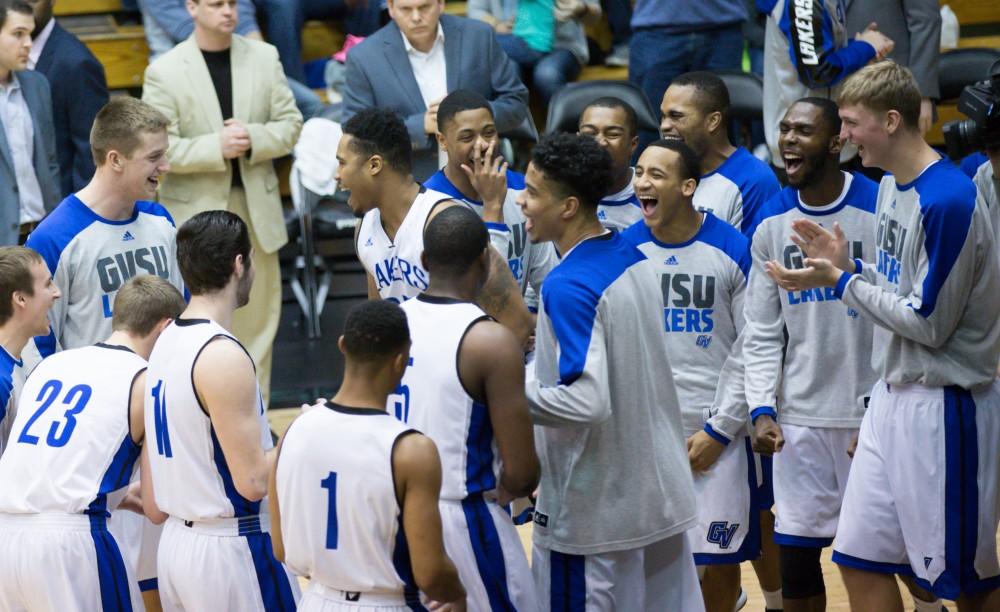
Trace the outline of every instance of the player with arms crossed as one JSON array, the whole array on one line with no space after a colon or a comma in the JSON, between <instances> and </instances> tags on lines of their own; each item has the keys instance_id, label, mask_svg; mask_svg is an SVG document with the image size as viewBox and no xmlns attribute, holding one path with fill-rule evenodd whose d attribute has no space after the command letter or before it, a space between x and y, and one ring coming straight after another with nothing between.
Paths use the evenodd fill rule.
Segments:
<instances>
[{"instance_id":1,"label":"player with arms crossed","mask_svg":"<svg viewBox=\"0 0 1000 612\"><path fill-rule=\"evenodd\" d=\"M578 133L594 137L600 145L608 151L612 161L612 183L609 189L610 193L604 196L598 206L598 217L605 228L623 231L643 218L639 203L633 187L634 170L629 163L638 145L637 118L634 109L624 101L613 97L603 97L595 100L585 107L579 119Z\"/></svg>"},{"instance_id":2,"label":"player with arms crossed","mask_svg":"<svg viewBox=\"0 0 1000 612\"><path fill-rule=\"evenodd\" d=\"M235 310L247 304L253 281L252 249L247 226L237 215L226 211L208 211L197 214L182 225L177 234L178 266L191 295L190 304L180 317L164 330L150 357L145 394L147 428L152 440L143 453L143 463L149 465L152 478L142 478L142 500L147 516L159 523L166 521L158 551L159 590L165 610L295 610L299 587L272 554L266 513L262 513L261 500L267 493L268 474L274 460L271 437L251 357L230 331Z\"/></svg>"},{"instance_id":3,"label":"player with arms crossed","mask_svg":"<svg viewBox=\"0 0 1000 612\"><path fill-rule=\"evenodd\" d=\"M693 485L685 450L680 410L663 335L663 301L654 265L617 233L604 229L596 217L597 205L612 181L610 155L591 137L558 133L546 136L534 150L520 201L532 241L554 241L563 258L545 280L538 319L536 354L537 378L529 376L525 384L543 473L534 519L534 574L540 600L551 610L703 610L703 605L692 553L684 532L696 523Z\"/></svg>"},{"instance_id":4,"label":"player with arms crossed","mask_svg":"<svg viewBox=\"0 0 1000 612\"><path fill-rule=\"evenodd\" d=\"M698 181L699 167L696 155L680 140L659 140L650 144L640 157L636 169L635 187L645 219L625 231L622 236L656 264L664 303L665 341L669 354L685 357L672 360L671 364L694 474L695 493L698 500L698 524L687 533L701 577L706 610L713 612L733 612L740 592L740 563L760 556L760 543L756 469L750 444L744 428L735 445L705 424L716 394L717 378L743 326L743 301L749 264L749 241L738 231L710 213L697 212L692 202ZM704 445L702 438L719 440L726 445L711 468L704 471L697 454Z\"/></svg>"},{"instance_id":5,"label":"player with arms crossed","mask_svg":"<svg viewBox=\"0 0 1000 612\"><path fill-rule=\"evenodd\" d=\"M464 611L465 594L457 573L443 546L438 501L443 471L434 442L386 413L386 396L397 386L408 362L410 339L406 316L396 304L386 301L371 301L356 306L348 314L338 345L345 358L344 381L334 397L299 416L289 427L278 447L278 457L270 476L269 493L275 554L297 573L310 578L310 586L303 595L299 610L348 611L363 609L390 612L424 610L417 588L434 601L449 602L452 610Z\"/></svg>"},{"instance_id":6,"label":"player with arms crossed","mask_svg":"<svg viewBox=\"0 0 1000 612\"><path fill-rule=\"evenodd\" d=\"M116 294L111 336L96 345L63 351L40 362L24 385L10 447L0 460L0 570L0 610L97 610L121 612L144 609L136 580L123 559L116 539L107 531L106 519L124 497L144 440L144 396L146 361L160 332L186 307L182 296L170 283L157 277L143 276L126 283Z\"/></svg>"},{"instance_id":7,"label":"player with arms crossed","mask_svg":"<svg viewBox=\"0 0 1000 612\"><path fill-rule=\"evenodd\" d=\"M839 299L875 323L872 364L879 377L863 420L844 496L832 557L839 564L854 611L902 611L902 601L892 573L910 577L942 598L958 599L960 610L996 610L1000 606L995 589L1000 580L996 549L1000 472L993 449L1000 436L1000 386L996 381L1000 328L995 308L1000 298L1000 269L986 209L976 205L976 191L970 180L924 142L918 128L921 95L909 71L887 60L863 68L845 82L840 98L841 136L858 145L862 163L889 171L880 184L876 204L875 266L853 259L845 235L835 227L832 232L805 218L792 224L807 258L802 269L790 270L777 261L767 263L767 271L788 292L831 286Z\"/></svg>"},{"instance_id":8,"label":"player with arms crossed","mask_svg":"<svg viewBox=\"0 0 1000 612\"><path fill-rule=\"evenodd\" d=\"M402 381L402 401L391 399L389 408L397 417L431 437L440 451L444 477L440 505L447 551L455 562L468 594L471 610L539 610L527 560L510 516L502 507L514 497L528 496L538 484L539 466L534 447L533 431L524 393L524 355L513 332L491 319L474 301L489 274L491 257L488 232L476 214L464 207L451 207L432 218L425 232L422 262L430 277L428 290L403 304L412 336L409 364Z\"/></svg>"}]
</instances>

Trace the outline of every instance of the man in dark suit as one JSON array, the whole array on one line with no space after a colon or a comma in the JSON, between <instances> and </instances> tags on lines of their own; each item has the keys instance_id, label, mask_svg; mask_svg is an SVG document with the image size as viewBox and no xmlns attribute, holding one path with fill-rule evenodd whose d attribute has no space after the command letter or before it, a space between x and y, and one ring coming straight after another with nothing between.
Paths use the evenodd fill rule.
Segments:
<instances>
[{"instance_id":1,"label":"man in dark suit","mask_svg":"<svg viewBox=\"0 0 1000 612\"><path fill-rule=\"evenodd\" d=\"M110 100L103 67L92 53L78 38L61 27L53 17L53 0L27 0L33 5L35 24L33 47L29 57L28 67L46 75L51 88L57 150L61 177L60 194L65 196L84 187L94 175L95 167L89 141L90 132L96 113Z\"/></svg>"},{"instance_id":2,"label":"man in dark suit","mask_svg":"<svg viewBox=\"0 0 1000 612\"><path fill-rule=\"evenodd\" d=\"M0 0L0 245L22 244L30 231L59 201L59 168L55 147L50 88L44 76L25 69L31 46L30 34L34 28L32 7L23 0Z\"/></svg>"},{"instance_id":3,"label":"man in dark suit","mask_svg":"<svg viewBox=\"0 0 1000 612\"><path fill-rule=\"evenodd\" d=\"M528 116L528 92L517 76L516 67L500 47L491 27L483 22L442 14L444 3L440 0L387 0L392 21L348 52L344 98L344 122L362 109L379 106L391 109L403 116L411 141L414 179L423 181L444 165L445 156L439 154L435 136L437 131L436 107L448 93L460 88L472 90L486 97L490 102L498 131L502 134L518 128Z\"/></svg>"}]
</instances>

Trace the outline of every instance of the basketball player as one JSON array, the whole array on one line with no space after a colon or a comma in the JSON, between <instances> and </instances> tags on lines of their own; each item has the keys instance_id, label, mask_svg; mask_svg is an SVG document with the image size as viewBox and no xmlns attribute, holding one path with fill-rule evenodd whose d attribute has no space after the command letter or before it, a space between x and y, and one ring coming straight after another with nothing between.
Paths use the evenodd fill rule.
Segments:
<instances>
[{"instance_id":1,"label":"basketball player","mask_svg":"<svg viewBox=\"0 0 1000 612\"><path fill-rule=\"evenodd\" d=\"M752 247L753 267L747 297L747 327L744 350L746 390L759 448L774 453L775 540L780 546L784 608L788 612L825 610L826 598L820 559L821 549L832 544L850 466L849 453L876 377L868 361L872 345L872 323L837 299L832 290L781 291L764 270L765 263L777 259L790 269L802 268L802 251L792 238L792 221L805 217L830 227L835 224L849 236L853 256L870 261L875 252L874 219L877 185L859 173L840 171L840 120L835 102L824 98L804 98L792 104L779 124L779 147L790 184L762 207ZM815 346L838 346L825 360L817 357Z\"/></svg>"},{"instance_id":2,"label":"basketball player","mask_svg":"<svg viewBox=\"0 0 1000 612\"><path fill-rule=\"evenodd\" d=\"M142 501L147 514L156 522L166 522L158 549L159 591L165 610L294 610L299 588L272 554L267 516L260 507L267 490L268 474L274 460L271 437L251 358L230 331L234 311L247 303L254 276L248 226L236 215L226 211L210 211L197 214L182 225L177 234L178 267L192 296L187 310L162 333L150 357L145 393L147 426L153 440L142 457L150 465L152 478L142 478Z\"/></svg>"},{"instance_id":3,"label":"basketball player","mask_svg":"<svg viewBox=\"0 0 1000 612\"><path fill-rule=\"evenodd\" d=\"M111 335L102 343L61 352L40 362L25 383L10 445L0 464L0 574L0 610L88 610L125 611L144 608L132 570L124 561L115 538L108 532L106 520L124 495L144 440L143 403L146 361L160 331L186 307L182 296L168 281L147 275L124 284L116 294Z\"/></svg>"},{"instance_id":4,"label":"basketball player","mask_svg":"<svg viewBox=\"0 0 1000 612\"><path fill-rule=\"evenodd\" d=\"M368 610L391 611L424 610L417 588L434 601L449 602L452 610L465 611L465 591L443 545L438 500L443 470L433 441L385 412L386 400L407 368L410 340L406 316L396 304L386 301L372 301L360 304L349 311L338 345L345 358L344 381L334 397L296 418L278 445L278 458L270 477L269 493L275 554L297 573L310 578L310 585L301 600L299 610Z\"/></svg>"},{"instance_id":5,"label":"basketball player","mask_svg":"<svg viewBox=\"0 0 1000 612\"><path fill-rule=\"evenodd\" d=\"M593 138L563 133L548 134L534 149L520 201L531 241L554 241L563 258L545 280L538 319L536 358L537 378L530 375L525 383L543 474L534 517L534 574L540 601L553 610L703 610L691 549L683 533L696 523L693 487L684 446L680 410L663 335L663 301L654 265L617 233L605 230L596 217L597 205L611 184L611 157Z\"/></svg>"},{"instance_id":6,"label":"basketball player","mask_svg":"<svg viewBox=\"0 0 1000 612\"><path fill-rule=\"evenodd\" d=\"M739 231L712 215L695 210L692 202L699 176L698 158L684 143L675 139L654 141L642 153L635 169L635 190L645 219L623 232L624 239L638 248L657 267L664 304L665 337L668 353L684 357L672 360L671 365L687 438L700 434L722 441L727 446L711 470L694 472L695 493L698 500L698 524L687 533L702 579L702 590L706 611L733 612L740 592L740 563L760 556L760 543L756 470L748 436L742 435L735 445L705 424L714 402L719 374L743 326L743 301L749 267L749 242Z\"/></svg>"},{"instance_id":7,"label":"basketball player","mask_svg":"<svg viewBox=\"0 0 1000 612\"><path fill-rule=\"evenodd\" d=\"M875 324L872 364L880 378L862 422L835 538L833 559L840 566L853 610L902 610L902 601L892 573L915 577L917 583L942 598L958 599L959 610L996 610L1000 605L995 589L1000 577L996 548L1000 470L993 450L1000 435L1000 384L996 380L1000 327L995 308L1000 298L1000 274L992 231L985 208L977 206L973 182L926 144L919 131L920 93L909 70L885 60L863 68L845 82L840 98L841 136L857 145L862 164L887 170L877 193L875 266L853 259L842 229L828 230L805 218L794 223L798 245L808 256L802 269L792 270L775 260L765 268L784 290L796 292L830 286L839 299ZM819 350L840 351L840 343Z\"/></svg>"},{"instance_id":8,"label":"basketball player","mask_svg":"<svg viewBox=\"0 0 1000 612\"><path fill-rule=\"evenodd\" d=\"M638 145L636 113L630 105L616 97L601 97L589 104L583 111L579 120L578 133L594 137L608 152L612 161L612 183L607 194L598 205L598 217L605 228L623 231L643 218L640 206L633 187L634 170L629 163Z\"/></svg>"},{"instance_id":9,"label":"basketball player","mask_svg":"<svg viewBox=\"0 0 1000 612\"><path fill-rule=\"evenodd\" d=\"M661 105L662 116L660 130L662 138L679 138L689 145L699 158L702 176L695 197L695 204L700 210L708 211L752 237L757 212L764 203L779 190L779 183L770 168L743 147L733 147L728 134L730 99L728 89L720 77L712 73L699 71L686 73L674 79L664 94Z\"/></svg>"},{"instance_id":10,"label":"basketball player","mask_svg":"<svg viewBox=\"0 0 1000 612\"><path fill-rule=\"evenodd\" d=\"M489 234L477 215L466 207L451 207L432 218L425 231L422 264L429 274L429 287L425 292L403 303L413 342L401 388L401 401L392 397L388 408L400 419L432 438L440 451L444 477L440 505L445 543L468 593L469 607L474 610L539 610L526 557L509 514L501 507L514 498L530 495L538 484L539 468L524 390L524 354L513 332L491 319L474 301L490 272Z\"/></svg>"},{"instance_id":11,"label":"basketball player","mask_svg":"<svg viewBox=\"0 0 1000 612\"><path fill-rule=\"evenodd\" d=\"M545 277L558 260L551 244L533 244L528 241L524 226L524 218L515 200L524 186L524 175L508 169L507 164L498 153L499 139L491 106L483 96L476 92L461 89L452 92L442 100L437 112L439 147L448 153L448 164L423 183L428 188L465 203L481 217L488 229L491 243L498 252L506 255L507 262L523 296L530 286L536 299Z\"/></svg>"},{"instance_id":12,"label":"basketball player","mask_svg":"<svg viewBox=\"0 0 1000 612\"><path fill-rule=\"evenodd\" d=\"M48 313L53 304L61 295L43 259L34 251L25 247L6 246L0 248L0 456L7 446L16 411L17 402L26 374L23 368L22 352L33 336L45 334L48 330Z\"/></svg>"},{"instance_id":13,"label":"basketball player","mask_svg":"<svg viewBox=\"0 0 1000 612\"><path fill-rule=\"evenodd\" d=\"M343 125L343 136L338 145L337 158L339 166L336 178L342 189L350 191L349 206L362 220L356 232L355 245L358 257L368 273L368 293L370 299L382 298L400 302L412 298L427 288L427 273L419 263L423 248L423 232L428 220L447 206L460 205L445 194L430 190L414 181L410 168L410 143L404 122L393 111L375 108L359 112ZM478 300L486 312L513 330L524 343L530 335L534 319L526 307L504 257L498 252L491 259L492 265L490 277Z\"/></svg>"},{"instance_id":14,"label":"basketball player","mask_svg":"<svg viewBox=\"0 0 1000 612\"><path fill-rule=\"evenodd\" d=\"M97 170L89 183L77 193L68 195L30 235L26 244L42 254L64 298L50 311L51 334L36 339L37 353L45 358L59 348L85 347L106 338L111 331L112 305L116 291L134 275L149 274L165 278L182 291L183 286L176 263L175 228L167 209L154 201L160 178L169 171L167 117L134 97L122 96L109 101L96 115L89 139ZM132 512L119 512L109 522L123 549L126 562L132 565L151 606L156 599L155 560L159 529Z\"/></svg>"}]
</instances>

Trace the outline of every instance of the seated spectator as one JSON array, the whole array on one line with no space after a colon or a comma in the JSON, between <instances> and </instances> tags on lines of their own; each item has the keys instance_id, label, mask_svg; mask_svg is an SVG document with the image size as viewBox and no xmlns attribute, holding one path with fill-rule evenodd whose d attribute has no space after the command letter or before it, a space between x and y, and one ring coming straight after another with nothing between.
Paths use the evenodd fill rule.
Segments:
<instances>
[{"instance_id":1,"label":"seated spectator","mask_svg":"<svg viewBox=\"0 0 1000 612\"><path fill-rule=\"evenodd\" d=\"M436 136L438 130L436 113L439 104L449 91L467 89L477 92L490 102L498 131L502 134L519 126L528 115L528 90L518 78L516 67L503 51L490 26L475 20L442 14L445 3L440 0L387 0L391 22L350 50L347 57L346 87L344 93L344 122L363 109L377 107L389 108L403 117L411 140L413 175L416 180L423 181L444 165L445 155L439 152Z\"/></svg>"},{"instance_id":2,"label":"seated spectator","mask_svg":"<svg viewBox=\"0 0 1000 612\"><path fill-rule=\"evenodd\" d=\"M493 27L497 34L508 34L512 32L517 9L517 0L468 0L467 5L467 16L472 19L476 19L487 23Z\"/></svg>"},{"instance_id":3,"label":"seated spectator","mask_svg":"<svg viewBox=\"0 0 1000 612\"><path fill-rule=\"evenodd\" d=\"M547 104L553 95L567 83L575 79L589 60L589 50L582 22L589 17L599 17L601 13L600 2L596 0L519 0L512 33L499 36L500 43L506 53L519 67L522 80L529 76L543 103Z\"/></svg>"},{"instance_id":4,"label":"seated spectator","mask_svg":"<svg viewBox=\"0 0 1000 612\"><path fill-rule=\"evenodd\" d=\"M75 36L60 26L53 17L53 0L36 0L33 6L35 25L32 48L28 60L28 68L39 72L47 77L51 91L56 147L61 177L60 196L66 196L84 187L94 175L95 165L89 141L91 128L96 114L108 101L109 95L103 67L91 51Z\"/></svg>"}]
</instances>

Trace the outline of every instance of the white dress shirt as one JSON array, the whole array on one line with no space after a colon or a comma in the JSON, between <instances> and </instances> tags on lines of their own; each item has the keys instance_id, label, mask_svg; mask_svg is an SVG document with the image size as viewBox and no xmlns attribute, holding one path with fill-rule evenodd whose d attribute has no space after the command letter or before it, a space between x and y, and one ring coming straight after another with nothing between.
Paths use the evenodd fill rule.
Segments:
<instances>
[{"instance_id":1,"label":"white dress shirt","mask_svg":"<svg viewBox=\"0 0 1000 612\"><path fill-rule=\"evenodd\" d=\"M444 43L444 32L439 22L435 39L430 51L425 53L418 50L412 45L405 35L401 33L405 49L417 84L426 107L448 95ZM444 167L447 162L447 152L438 148L439 168Z\"/></svg>"},{"instance_id":2,"label":"white dress shirt","mask_svg":"<svg viewBox=\"0 0 1000 612\"><path fill-rule=\"evenodd\" d=\"M47 24L37 36L33 40L28 59L27 68L34 71L44 47L54 28L55 24L55 19L51 18Z\"/></svg>"},{"instance_id":3,"label":"white dress shirt","mask_svg":"<svg viewBox=\"0 0 1000 612\"><path fill-rule=\"evenodd\" d=\"M34 145L34 129L33 122L20 85L15 72L7 84L0 83L0 123L3 127L14 166L20 205L20 223L39 221L45 216L44 201L33 163Z\"/></svg>"}]
</instances>

